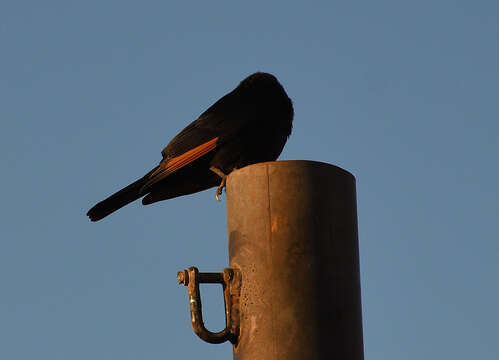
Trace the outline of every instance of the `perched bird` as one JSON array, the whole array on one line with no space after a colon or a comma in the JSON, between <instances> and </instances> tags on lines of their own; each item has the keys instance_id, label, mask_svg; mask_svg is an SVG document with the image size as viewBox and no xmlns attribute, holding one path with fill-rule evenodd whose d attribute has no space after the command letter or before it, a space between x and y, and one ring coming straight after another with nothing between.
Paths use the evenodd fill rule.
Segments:
<instances>
[{"instance_id":1,"label":"perched bird","mask_svg":"<svg viewBox=\"0 0 499 360\"><path fill-rule=\"evenodd\" d=\"M93 221L98 221L131 202L145 196L141 202L145 205L204 190L219 185L216 194L217 201L225 185L226 177L234 170L254 163L277 160L292 130L293 110L292 102L279 82L272 74L257 72L244 79L235 89L221 98L171 140L162 152L163 158L157 166L141 178L92 207L86 215Z\"/></svg>"}]
</instances>

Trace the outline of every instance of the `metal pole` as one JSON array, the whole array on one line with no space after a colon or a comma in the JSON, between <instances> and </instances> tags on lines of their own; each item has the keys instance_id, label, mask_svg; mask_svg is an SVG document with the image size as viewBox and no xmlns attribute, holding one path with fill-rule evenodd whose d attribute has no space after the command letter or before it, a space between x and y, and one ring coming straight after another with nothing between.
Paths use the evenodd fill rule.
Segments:
<instances>
[{"instance_id":1,"label":"metal pole","mask_svg":"<svg viewBox=\"0 0 499 360\"><path fill-rule=\"evenodd\" d=\"M240 335L238 343L234 345L234 360L293 360L328 359L363 360L363 349L355 184L355 178L348 172L332 165L310 161L280 161L252 165L233 172L228 177L226 188L230 267L241 271L240 314Z\"/></svg>"}]
</instances>

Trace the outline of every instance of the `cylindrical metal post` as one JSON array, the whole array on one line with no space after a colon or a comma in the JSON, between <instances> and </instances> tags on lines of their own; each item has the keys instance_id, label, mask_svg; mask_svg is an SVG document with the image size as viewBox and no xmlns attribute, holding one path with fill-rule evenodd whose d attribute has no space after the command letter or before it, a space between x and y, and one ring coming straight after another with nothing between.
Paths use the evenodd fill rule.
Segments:
<instances>
[{"instance_id":1,"label":"cylindrical metal post","mask_svg":"<svg viewBox=\"0 0 499 360\"><path fill-rule=\"evenodd\" d=\"M231 173L226 183L230 267L239 268L242 274L242 284L240 300L241 321L239 342L234 347L234 360L293 360L328 359L363 360L363 351L355 179L350 173L332 165L310 161L280 161L252 165Z\"/></svg>"}]
</instances>

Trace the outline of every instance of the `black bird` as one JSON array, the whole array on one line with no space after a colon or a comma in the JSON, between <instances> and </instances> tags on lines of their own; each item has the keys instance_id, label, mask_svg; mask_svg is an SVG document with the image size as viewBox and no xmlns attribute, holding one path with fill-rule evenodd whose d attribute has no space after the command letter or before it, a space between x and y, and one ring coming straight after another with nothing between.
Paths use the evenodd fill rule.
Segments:
<instances>
[{"instance_id":1,"label":"black bird","mask_svg":"<svg viewBox=\"0 0 499 360\"><path fill-rule=\"evenodd\" d=\"M216 194L217 201L224 187L227 175L234 170L254 163L277 160L291 132L294 112L291 99L287 95L283 87L272 74L257 72L244 79L235 89L221 98L171 140L162 152L163 159L157 166L141 178L92 207L87 214L92 221L97 221L135 200L144 196L142 203L146 205L151 203L197 192L219 185Z\"/></svg>"}]
</instances>

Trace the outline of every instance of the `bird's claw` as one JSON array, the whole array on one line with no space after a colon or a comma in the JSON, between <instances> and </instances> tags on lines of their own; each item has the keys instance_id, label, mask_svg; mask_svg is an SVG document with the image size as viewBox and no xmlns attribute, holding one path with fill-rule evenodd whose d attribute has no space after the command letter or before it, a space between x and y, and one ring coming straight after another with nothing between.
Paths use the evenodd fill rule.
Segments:
<instances>
[{"instance_id":1,"label":"bird's claw","mask_svg":"<svg viewBox=\"0 0 499 360\"><path fill-rule=\"evenodd\" d=\"M216 194L216 199L219 203L221 201L220 194L221 196L224 188L225 188L226 182L226 175L225 178L224 176L220 185L217 189Z\"/></svg>"},{"instance_id":2,"label":"bird's claw","mask_svg":"<svg viewBox=\"0 0 499 360\"><path fill-rule=\"evenodd\" d=\"M216 199L219 203L221 200L220 195L221 195L224 188L225 188L226 184L227 175L217 168L212 166L210 169L212 171L222 178L222 181L218 188L216 192Z\"/></svg>"}]
</instances>

